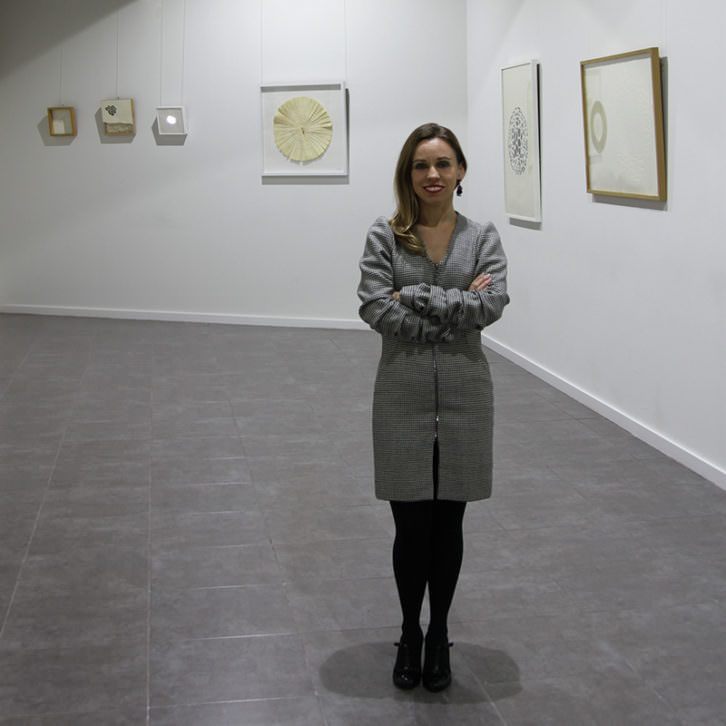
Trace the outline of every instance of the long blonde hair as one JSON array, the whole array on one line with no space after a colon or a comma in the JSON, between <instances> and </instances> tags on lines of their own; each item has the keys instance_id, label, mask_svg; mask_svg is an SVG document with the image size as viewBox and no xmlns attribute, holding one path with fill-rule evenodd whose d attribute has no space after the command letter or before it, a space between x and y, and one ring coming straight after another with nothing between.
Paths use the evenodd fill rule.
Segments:
<instances>
[{"instance_id":1,"label":"long blonde hair","mask_svg":"<svg viewBox=\"0 0 726 726\"><path fill-rule=\"evenodd\" d=\"M414 254L426 255L425 247L413 230L419 218L419 204L410 179L415 151L420 142L434 138L441 138L451 146L455 153L458 164L466 169L467 165L465 157L457 138L451 130L436 123L426 123L415 129L406 140L399 155L394 178L394 187L397 204L396 212L390 221L395 237L399 243Z\"/></svg>"}]
</instances>

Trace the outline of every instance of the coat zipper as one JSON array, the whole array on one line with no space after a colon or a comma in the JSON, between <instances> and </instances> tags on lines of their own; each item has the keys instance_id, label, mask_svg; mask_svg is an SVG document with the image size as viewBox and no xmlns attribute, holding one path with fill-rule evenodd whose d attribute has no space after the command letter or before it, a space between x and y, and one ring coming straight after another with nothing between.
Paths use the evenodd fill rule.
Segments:
<instances>
[{"instance_id":1,"label":"coat zipper","mask_svg":"<svg viewBox=\"0 0 726 726\"><path fill-rule=\"evenodd\" d=\"M432 348L433 363L434 385L434 443L438 443L439 423L439 391L438 368L438 363L437 359L438 347L438 343L433 343ZM437 285L437 278L439 269L437 264L434 263L433 285Z\"/></svg>"},{"instance_id":2,"label":"coat zipper","mask_svg":"<svg viewBox=\"0 0 726 726\"><path fill-rule=\"evenodd\" d=\"M437 453L439 433L439 387L438 364L438 343L433 342L432 347L433 370L434 382L434 432L432 452L433 461L432 462L432 468L437 465ZM433 498L438 499L438 472L434 473L433 488ZM439 268L437 264L434 264L433 284L436 286Z\"/></svg>"}]
</instances>

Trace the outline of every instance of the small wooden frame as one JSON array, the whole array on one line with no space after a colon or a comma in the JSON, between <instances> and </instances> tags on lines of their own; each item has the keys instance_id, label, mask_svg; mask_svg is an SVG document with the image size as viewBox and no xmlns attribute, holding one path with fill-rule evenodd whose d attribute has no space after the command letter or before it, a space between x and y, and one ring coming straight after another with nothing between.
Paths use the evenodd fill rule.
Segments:
<instances>
[{"instance_id":1,"label":"small wooden frame","mask_svg":"<svg viewBox=\"0 0 726 726\"><path fill-rule=\"evenodd\" d=\"M660 60L657 47L645 49L581 62L581 75L585 140L587 191L594 194L655 200L666 200L666 166Z\"/></svg>"},{"instance_id":2,"label":"small wooden frame","mask_svg":"<svg viewBox=\"0 0 726 726\"><path fill-rule=\"evenodd\" d=\"M70 136L75 137L77 134L74 107L63 107L48 107L47 112L49 128L49 132L51 136Z\"/></svg>"},{"instance_id":3,"label":"small wooden frame","mask_svg":"<svg viewBox=\"0 0 726 726\"><path fill-rule=\"evenodd\" d=\"M101 102L101 114L104 134L110 136L126 136L135 134L135 123L133 101L132 99L109 99Z\"/></svg>"}]
</instances>

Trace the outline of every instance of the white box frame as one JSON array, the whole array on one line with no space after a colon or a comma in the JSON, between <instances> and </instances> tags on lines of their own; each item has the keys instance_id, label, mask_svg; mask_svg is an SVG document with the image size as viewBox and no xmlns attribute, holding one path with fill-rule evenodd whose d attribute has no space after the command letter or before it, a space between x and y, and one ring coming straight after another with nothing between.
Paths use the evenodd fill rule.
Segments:
<instances>
[{"instance_id":1,"label":"white box frame","mask_svg":"<svg viewBox=\"0 0 726 726\"><path fill-rule=\"evenodd\" d=\"M157 129L160 136L180 137L187 136L188 128L184 106L161 106L156 108ZM181 131L172 131L164 130L164 126L167 122L163 117L167 116L171 112L175 112L181 120Z\"/></svg>"},{"instance_id":2,"label":"white box frame","mask_svg":"<svg viewBox=\"0 0 726 726\"><path fill-rule=\"evenodd\" d=\"M346 88L344 81L325 82L261 84L260 89L260 101L262 124L262 177L339 177L348 175L348 130ZM329 146L319 158L306 162L296 162L285 157L276 146L273 133L273 118L280 105L289 99L301 95L308 96L315 99L325 107L333 122L333 133Z\"/></svg>"},{"instance_id":3,"label":"white box frame","mask_svg":"<svg viewBox=\"0 0 726 726\"><path fill-rule=\"evenodd\" d=\"M504 179L505 213L511 218L538 223L542 221L541 204L541 182L539 128L539 64L535 59L501 69ZM521 135L518 144L513 148L512 142L515 125L517 133ZM526 148L523 153L521 141L526 141Z\"/></svg>"}]
</instances>

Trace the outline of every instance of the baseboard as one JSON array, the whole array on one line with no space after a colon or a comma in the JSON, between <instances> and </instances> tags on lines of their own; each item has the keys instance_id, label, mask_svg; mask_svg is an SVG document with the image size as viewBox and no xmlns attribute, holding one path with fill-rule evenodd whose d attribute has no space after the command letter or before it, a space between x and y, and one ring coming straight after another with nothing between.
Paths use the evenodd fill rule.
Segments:
<instances>
[{"instance_id":1,"label":"baseboard","mask_svg":"<svg viewBox=\"0 0 726 726\"><path fill-rule=\"evenodd\" d=\"M483 339L485 345L492 350L603 416L651 446L712 482L726 491L726 471L631 417L627 414L585 391L523 355L486 335Z\"/></svg>"},{"instance_id":2,"label":"baseboard","mask_svg":"<svg viewBox=\"0 0 726 726\"><path fill-rule=\"evenodd\" d=\"M210 313L128 309L57 306L17 305L0 305L0 313L76 317L179 322L188 322L218 324L331 329L369 329L361 320L330 318L312 318L244 315L244 314Z\"/></svg>"}]
</instances>

